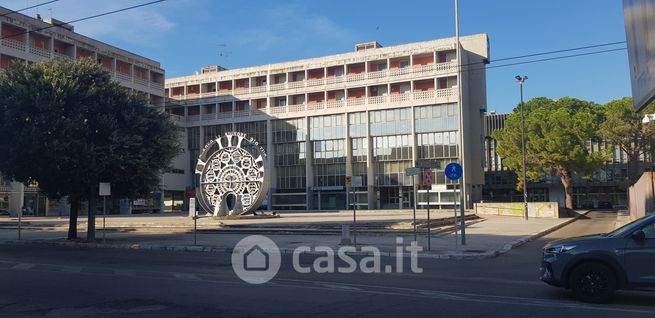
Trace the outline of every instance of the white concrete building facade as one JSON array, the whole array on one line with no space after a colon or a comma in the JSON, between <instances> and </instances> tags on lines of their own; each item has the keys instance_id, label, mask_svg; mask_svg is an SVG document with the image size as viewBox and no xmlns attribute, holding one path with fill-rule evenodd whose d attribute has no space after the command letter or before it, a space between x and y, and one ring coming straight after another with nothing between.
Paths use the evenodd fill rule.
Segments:
<instances>
[{"instance_id":1,"label":"white concrete building facade","mask_svg":"<svg viewBox=\"0 0 655 318\"><path fill-rule=\"evenodd\" d=\"M455 37L386 47L374 42L356 45L356 52L231 70L220 67L209 67L194 75L167 79L165 95L170 99L165 109L185 132L186 151L178 159L185 162L184 175L187 187L192 189L199 186L193 172L199 152L208 141L228 131L244 132L264 144L268 154L268 169L271 175L267 206L274 210L324 210L349 209L354 203L361 209L400 209L413 207L412 178L405 175L405 169L423 160L437 162L436 181L430 192L430 206L437 208L451 207L459 202L443 170L448 162L464 162L466 167L465 190L467 205L480 200L484 180L482 155L483 143L483 116L486 109L486 78L485 65L489 58L487 34L461 37L462 55L461 66L463 127L460 131L457 82L458 68ZM346 192L345 176L362 176L363 186L355 188L355 197ZM427 192L422 187L416 201L418 208L427 206ZM461 158L460 135L462 131L466 158Z\"/></svg>"}]
</instances>

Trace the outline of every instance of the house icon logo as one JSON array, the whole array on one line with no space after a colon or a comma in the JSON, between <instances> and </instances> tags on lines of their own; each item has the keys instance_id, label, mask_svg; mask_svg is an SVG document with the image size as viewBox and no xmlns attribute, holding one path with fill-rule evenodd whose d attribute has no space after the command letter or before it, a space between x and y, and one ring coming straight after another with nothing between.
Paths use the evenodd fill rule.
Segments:
<instances>
[{"instance_id":1,"label":"house icon logo","mask_svg":"<svg viewBox=\"0 0 655 318\"><path fill-rule=\"evenodd\" d=\"M245 270L250 271L264 271L268 270L269 266L269 254L263 249L259 245L255 245L243 255L244 259L244 266Z\"/></svg>"},{"instance_id":2,"label":"house icon logo","mask_svg":"<svg viewBox=\"0 0 655 318\"><path fill-rule=\"evenodd\" d=\"M234 247L231 258L233 270L238 277L244 281L253 284L263 284L273 279L279 270L281 262L281 257L279 248L270 238L260 235L251 235L240 240Z\"/></svg>"}]
</instances>

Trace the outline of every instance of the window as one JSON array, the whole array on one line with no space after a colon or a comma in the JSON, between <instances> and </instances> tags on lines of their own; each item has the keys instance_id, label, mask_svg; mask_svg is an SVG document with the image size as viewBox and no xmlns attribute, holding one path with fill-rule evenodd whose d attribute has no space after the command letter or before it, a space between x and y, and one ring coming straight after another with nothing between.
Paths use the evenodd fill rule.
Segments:
<instances>
[{"instance_id":1,"label":"window","mask_svg":"<svg viewBox=\"0 0 655 318\"><path fill-rule=\"evenodd\" d=\"M400 61L399 63L399 67L401 68L405 68L409 67L409 63L410 64L408 60L403 60L405 61Z\"/></svg>"},{"instance_id":2,"label":"window","mask_svg":"<svg viewBox=\"0 0 655 318\"><path fill-rule=\"evenodd\" d=\"M642 230L645 234L645 238L648 239L655 239L655 223L652 223L642 228Z\"/></svg>"}]
</instances>

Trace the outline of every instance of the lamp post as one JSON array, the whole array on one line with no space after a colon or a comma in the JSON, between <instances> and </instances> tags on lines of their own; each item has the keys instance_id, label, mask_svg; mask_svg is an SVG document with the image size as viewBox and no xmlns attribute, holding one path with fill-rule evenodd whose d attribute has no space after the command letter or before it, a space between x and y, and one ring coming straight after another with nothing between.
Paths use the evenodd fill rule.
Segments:
<instances>
[{"instance_id":1,"label":"lamp post","mask_svg":"<svg viewBox=\"0 0 655 318\"><path fill-rule=\"evenodd\" d=\"M528 199L527 190L526 167L526 161L525 138L525 125L524 112L523 89L523 83L529 78L526 76L522 76L518 75L514 77L520 85L520 101L521 123L521 136L522 158L522 171L523 189L524 211L524 217L526 221L528 218Z\"/></svg>"}]
</instances>

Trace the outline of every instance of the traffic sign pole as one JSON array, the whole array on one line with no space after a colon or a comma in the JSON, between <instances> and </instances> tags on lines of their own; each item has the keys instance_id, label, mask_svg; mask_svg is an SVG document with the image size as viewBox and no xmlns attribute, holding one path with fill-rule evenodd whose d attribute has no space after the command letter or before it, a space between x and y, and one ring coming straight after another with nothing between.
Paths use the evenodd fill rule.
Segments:
<instances>
[{"instance_id":1,"label":"traffic sign pole","mask_svg":"<svg viewBox=\"0 0 655 318\"><path fill-rule=\"evenodd\" d=\"M415 180L416 176L413 176L412 179L412 183L414 195L413 214L413 222L414 238L414 242L417 242L417 235L416 216L416 187Z\"/></svg>"},{"instance_id":2,"label":"traffic sign pole","mask_svg":"<svg viewBox=\"0 0 655 318\"><path fill-rule=\"evenodd\" d=\"M454 229L455 237L456 249L458 249L458 228L457 230L458 224L457 218L456 191L456 186L457 185L453 184L453 199L454 219Z\"/></svg>"},{"instance_id":3,"label":"traffic sign pole","mask_svg":"<svg viewBox=\"0 0 655 318\"><path fill-rule=\"evenodd\" d=\"M465 186L460 179L463 173L463 169L461 165L454 162L452 162L447 165L445 169L445 173L448 179L453 180L458 180L460 187L460 221L461 233L462 245L466 245L465 230L465 221L464 200L463 191ZM457 217L456 204L457 200L456 196L455 185L453 185L453 199L454 209L455 237L457 242Z\"/></svg>"},{"instance_id":4,"label":"traffic sign pole","mask_svg":"<svg viewBox=\"0 0 655 318\"><path fill-rule=\"evenodd\" d=\"M431 249L431 231L430 212L430 189L431 185L430 185L427 190L427 216L428 236L428 251L432 250Z\"/></svg>"}]
</instances>

